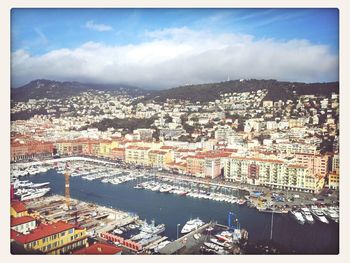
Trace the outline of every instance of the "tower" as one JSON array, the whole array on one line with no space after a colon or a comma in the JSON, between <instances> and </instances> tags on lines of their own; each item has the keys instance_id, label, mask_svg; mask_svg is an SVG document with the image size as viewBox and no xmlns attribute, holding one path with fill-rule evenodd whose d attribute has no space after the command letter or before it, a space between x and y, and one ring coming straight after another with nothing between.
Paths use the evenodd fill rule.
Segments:
<instances>
[{"instance_id":1,"label":"tower","mask_svg":"<svg viewBox=\"0 0 350 263\"><path fill-rule=\"evenodd\" d=\"M68 162L66 166L65 177L65 196L66 206L69 211L70 205L70 173L68 167Z\"/></svg>"}]
</instances>

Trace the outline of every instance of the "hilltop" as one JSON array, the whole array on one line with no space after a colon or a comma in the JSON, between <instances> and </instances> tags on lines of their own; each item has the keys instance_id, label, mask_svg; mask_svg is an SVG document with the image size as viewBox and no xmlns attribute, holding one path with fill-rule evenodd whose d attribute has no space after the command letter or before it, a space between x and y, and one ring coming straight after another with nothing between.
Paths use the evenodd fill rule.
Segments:
<instances>
[{"instance_id":1,"label":"hilltop","mask_svg":"<svg viewBox=\"0 0 350 263\"><path fill-rule=\"evenodd\" d=\"M220 94L238 92L236 93L255 91L261 89L267 89L268 93L264 100L274 100L272 101L291 99L296 95L300 95L315 94L328 96L332 93L339 93L339 82L318 83L285 82L274 80L258 80L252 79L250 80L235 80L217 83L213 83L194 85L190 85L182 86L165 90L154 91L144 98L144 100L152 100L160 102L164 102L168 99L189 100L193 102L198 101L204 102L213 101L220 98Z\"/></svg>"},{"instance_id":2,"label":"hilltop","mask_svg":"<svg viewBox=\"0 0 350 263\"><path fill-rule=\"evenodd\" d=\"M62 82L42 79L35 80L21 87L11 89L11 101L16 102L22 101L25 102L31 99L41 99L45 98L52 99L60 99L78 95L87 91L107 91L114 95L126 94L132 97L143 96L139 101L143 102L148 101L164 102L168 99L197 101L204 102L213 101L220 98L220 94L238 92L236 93L255 91L263 89L267 89L268 93L264 100L271 100L275 101L280 100L292 99L297 95L304 95L311 94L328 96L332 93L339 93L339 82L314 83L289 82L273 80L258 80L254 79L246 80L235 80L217 83L213 83L183 86L161 90L145 90L137 87L120 84L89 84L77 82Z\"/></svg>"},{"instance_id":3,"label":"hilltop","mask_svg":"<svg viewBox=\"0 0 350 263\"><path fill-rule=\"evenodd\" d=\"M39 80L34 80L23 86L16 88L11 88L11 100L14 102L18 102L20 101L25 102L31 99L41 99L45 98L52 99L60 99L72 96L77 96L83 92L92 91L108 91L116 95L120 94L124 94L129 95L133 97L147 94L146 91L136 87L122 84L95 84L75 82L62 82L50 80L42 79L37 79Z\"/></svg>"}]
</instances>

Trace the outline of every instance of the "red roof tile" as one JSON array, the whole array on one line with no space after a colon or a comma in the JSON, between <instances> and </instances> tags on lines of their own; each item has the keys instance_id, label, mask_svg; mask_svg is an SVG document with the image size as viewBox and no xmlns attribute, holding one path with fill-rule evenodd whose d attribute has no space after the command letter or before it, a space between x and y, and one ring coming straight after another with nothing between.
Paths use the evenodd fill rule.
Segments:
<instances>
[{"instance_id":1,"label":"red roof tile","mask_svg":"<svg viewBox=\"0 0 350 263\"><path fill-rule=\"evenodd\" d=\"M90 254L95 255L100 254L107 255L113 255L121 252L122 250L122 249L112 245L108 244L97 243L85 248L83 248L79 250L74 252L73 254Z\"/></svg>"},{"instance_id":2,"label":"red roof tile","mask_svg":"<svg viewBox=\"0 0 350 263\"><path fill-rule=\"evenodd\" d=\"M160 149L165 149L163 150L168 149L174 149L174 147L172 146L161 146Z\"/></svg>"},{"instance_id":3,"label":"red roof tile","mask_svg":"<svg viewBox=\"0 0 350 263\"><path fill-rule=\"evenodd\" d=\"M11 227L14 226L15 226L27 223L32 221L36 221L35 220L33 217L29 216L24 216L22 217L11 217Z\"/></svg>"},{"instance_id":4,"label":"red roof tile","mask_svg":"<svg viewBox=\"0 0 350 263\"><path fill-rule=\"evenodd\" d=\"M148 153L151 153L163 155L167 154L167 152L165 151L156 150L152 150Z\"/></svg>"},{"instance_id":5,"label":"red roof tile","mask_svg":"<svg viewBox=\"0 0 350 263\"><path fill-rule=\"evenodd\" d=\"M16 235L17 236L23 235L22 234L12 229L11 228L10 237L11 239L15 239Z\"/></svg>"},{"instance_id":6,"label":"red roof tile","mask_svg":"<svg viewBox=\"0 0 350 263\"><path fill-rule=\"evenodd\" d=\"M11 207L18 213L22 212L27 211L27 209L24 204L21 201L15 200L11 202Z\"/></svg>"},{"instance_id":7,"label":"red roof tile","mask_svg":"<svg viewBox=\"0 0 350 263\"><path fill-rule=\"evenodd\" d=\"M20 243L24 244L50 236L70 229L74 228L74 226L70 224L66 223L62 221L58 221L58 222L51 224L46 225L44 224L39 225L39 226L30 233L26 235L22 235L14 237L15 240Z\"/></svg>"},{"instance_id":8,"label":"red roof tile","mask_svg":"<svg viewBox=\"0 0 350 263\"><path fill-rule=\"evenodd\" d=\"M128 151L129 149L136 150L148 150L151 148L149 147L136 146L132 145L134 146L129 146L127 147Z\"/></svg>"}]
</instances>

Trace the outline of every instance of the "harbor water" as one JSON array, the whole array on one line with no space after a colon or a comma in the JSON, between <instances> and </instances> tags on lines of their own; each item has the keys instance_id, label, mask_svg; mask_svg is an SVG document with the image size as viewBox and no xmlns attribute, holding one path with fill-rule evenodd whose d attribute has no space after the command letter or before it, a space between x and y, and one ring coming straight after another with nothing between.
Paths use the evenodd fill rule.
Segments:
<instances>
[{"instance_id":1,"label":"harbor water","mask_svg":"<svg viewBox=\"0 0 350 263\"><path fill-rule=\"evenodd\" d=\"M272 214L259 212L254 208L210 200L198 199L166 193L153 192L148 190L138 189L134 189L135 181L128 182L116 185L101 182L100 180L89 181L85 180L80 177L71 177L70 182L70 189L71 197L77 199L130 212L135 213L142 219L147 219L148 222L153 219L157 223L163 223L167 226L164 234L172 240L176 239L177 233L177 224L180 224L179 231L189 219L198 217L206 222L213 220L219 223L228 225L227 216L229 212L233 212L238 218L241 228L247 229L249 233L249 243L253 244L267 242L270 240L271 228L271 220ZM273 214L272 243L286 253L309 254L337 254L339 250L339 224L332 222L327 225L317 221L313 224L300 225L292 218L287 214ZM57 194L64 195L64 176L56 172L56 170L50 170L45 173L23 178L31 181L35 183L50 182L51 194Z\"/></svg>"}]
</instances>

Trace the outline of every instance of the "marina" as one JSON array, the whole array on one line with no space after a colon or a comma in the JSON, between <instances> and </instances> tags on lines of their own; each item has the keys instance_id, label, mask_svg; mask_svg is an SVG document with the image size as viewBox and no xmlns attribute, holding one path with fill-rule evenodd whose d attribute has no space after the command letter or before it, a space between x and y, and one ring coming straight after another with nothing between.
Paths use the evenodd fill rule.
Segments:
<instances>
[{"instance_id":1,"label":"marina","mask_svg":"<svg viewBox=\"0 0 350 263\"><path fill-rule=\"evenodd\" d=\"M103 170L101 166L90 162L87 164L71 161L69 167L79 175L71 177L71 194L73 198L132 213L151 222L155 219L156 225L165 224L165 231L156 237L144 236L143 246L151 246L152 242L159 242L162 238L167 237L167 239L160 242L175 240L181 235L180 231L190 219L200 218L204 222L217 222L221 224L227 224L227 214L232 211L236 214L242 228L249 230L249 243L260 242L269 239L271 227L271 213L262 213L251 204L251 200L259 200L255 193L251 194L232 189L232 192L224 188L206 188L201 185L193 184L177 180L170 180L166 177L156 177L145 170L126 170L116 167L114 177L125 176L136 178L116 185L109 183L101 183L104 179L113 177L109 175L91 180L83 179L84 174L91 171L89 167L96 170L101 169L100 173L108 174L107 170L113 168L104 164ZM337 207L328 206L321 209L327 218L334 218L334 220L329 219L329 224L317 220L312 224L299 225L292 216L284 213L274 215L274 228L273 242L283 247L289 246L294 253L302 253L310 250L305 242L314 242L312 249L318 253L336 253L338 240ZM66 168L64 163L58 165L52 162L47 172L20 178L20 181L26 181L35 184L50 183L51 190L48 195L56 194L64 195L64 177L61 172ZM120 226L108 229L112 234L127 236ZM197 248L205 251L210 248L204 246ZM175 207L180 212L173 214L172 212ZM302 239L297 233L303 233ZM210 216L206 211L211 210ZM144 188L148 185L150 189Z\"/></svg>"}]
</instances>

